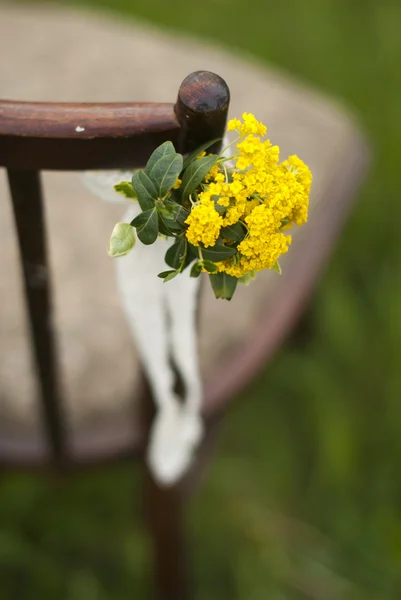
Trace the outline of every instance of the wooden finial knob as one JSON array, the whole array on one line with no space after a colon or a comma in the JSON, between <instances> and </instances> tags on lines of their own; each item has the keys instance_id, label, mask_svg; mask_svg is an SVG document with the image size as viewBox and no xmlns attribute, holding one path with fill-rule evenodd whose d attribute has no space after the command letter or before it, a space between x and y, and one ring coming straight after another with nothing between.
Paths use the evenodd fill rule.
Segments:
<instances>
[{"instance_id":1,"label":"wooden finial knob","mask_svg":"<svg viewBox=\"0 0 401 600\"><path fill-rule=\"evenodd\" d=\"M185 78L180 87L175 110L182 129L181 142L181 151L188 151L209 140L222 137L225 131L230 95L229 89L226 83L219 75L206 71L196 71ZM211 150L217 150L216 144Z\"/></svg>"}]
</instances>

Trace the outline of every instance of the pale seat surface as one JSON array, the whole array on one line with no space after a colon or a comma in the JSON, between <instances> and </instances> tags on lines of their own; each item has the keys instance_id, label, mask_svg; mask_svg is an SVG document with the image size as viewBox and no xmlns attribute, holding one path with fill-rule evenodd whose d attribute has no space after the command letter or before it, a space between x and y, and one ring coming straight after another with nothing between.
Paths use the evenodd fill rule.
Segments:
<instances>
[{"instance_id":1,"label":"pale seat surface","mask_svg":"<svg viewBox=\"0 0 401 600\"><path fill-rule=\"evenodd\" d=\"M240 116L243 111L251 112L268 125L271 139L282 147L282 157L296 153L308 163L314 175L310 223L296 233L291 252L281 262L285 274L281 277L273 272L261 274L249 289L241 285L232 303L214 300L208 284L203 286L200 339L202 370L206 381L218 381L222 363L231 363L233 376L241 367L241 349L245 349L252 331L259 331L278 295L283 299L283 311L288 294L302 298L303 283L299 276L314 250L323 253L325 231L336 208L327 203L340 202L341 194L351 196L352 181L344 184L354 170L356 180L363 160L363 146L348 115L329 100L265 67L224 50L179 36L162 32L142 23L121 20L109 15L48 6L13 6L0 4L0 55L8 59L0 61L0 88L2 97L8 99L70 101L175 101L180 82L191 72L198 69L214 71L226 79L231 91L231 116ZM61 365L68 413L74 424L93 423L96 415L111 420L131 415L133 388L139 379L139 363L122 314L114 280L113 262L106 254L107 241L114 222L122 217L124 206L106 204L92 196L83 186L81 175L76 173L44 173L44 183L51 261L54 278L56 323L60 336ZM22 426L37 424L37 412L19 264L5 173L0 171L0 416L2 422ZM232 393L226 375L215 395ZM268 346L264 340L253 352L264 354ZM313 231L314 238L311 248L309 241Z\"/></svg>"}]
</instances>

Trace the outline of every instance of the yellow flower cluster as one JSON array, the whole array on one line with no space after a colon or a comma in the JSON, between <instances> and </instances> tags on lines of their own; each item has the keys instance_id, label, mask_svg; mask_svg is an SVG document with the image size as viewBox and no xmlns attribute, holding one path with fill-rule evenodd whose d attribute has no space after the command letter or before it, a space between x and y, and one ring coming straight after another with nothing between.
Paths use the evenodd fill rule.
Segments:
<instances>
[{"instance_id":1,"label":"yellow flower cluster","mask_svg":"<svg viewBox=\"0 0 401 600\"><path fill-rule=\"evenodd\" d=\"M222 218L215 209L213 201L204 199L193 208L186 222L189 226L186 232L186 236L189 242L195 246L199 246L201 242L205 247L214 246L219 235L222 222Z\"/></svg>"},{"instance_id":2,"label":"yellow flower cluster","mask_svg":"<svg viewBox=\"0 0 401 600\"><path fill-rule=\"evenodd\" d=\"M243 113L242 117L243 123L238 119L233 119L229 121L227 127L228 131L232 131L237 130L240 135L244 136L250 134L256 134L262 137L266 134L267 130L266 126L255 118L253 114L249 113Z\"/></svg>"},{"instance_id":3,"label":"yellow flower cluster","mask_svg":"<svg viewBox=\"0 0 401 600\"><path fill-rule=\"evenodd\" d=\"M248 234L238 247L240 258L235 261L225 261L217 265L219 270L236 277L241 277L249 272L273 268L279 257L287 251L291 241L291 237L278 232L275 223L275 218L274 211L264 204L259 204L245 219L248 229Z\"/></svg>"},{"instance_id":4,"label":"yellow flower cluster","mask_svg":"<svg viewBox=\"0 0 401 600\"><path fill-rule=\"evenodd\" d=\"M260 139L266 134L266 127L255 119L254 115L243 113L242 121L234 119L228 123L228 131L238 131L237 150L234 155L236 170L226 170L222 156L207 175L198 196L198 202L193 208L186 222L189 226L186 233L189 242L196 246L202 244L206 247L214 245L220 234L220 229L241 222L247 231L246 235L237 248L237 253L234 257L217 263L218 269L236 277L241 277L251 272L273 267L280 256L287 251L291 242L291 237L282 233L294 224L301 225L307 221L309 197L312 178L309 168L295 155L279 163L279 146L273 146L270 141Z\"/></svg>"},{"instance_id":5,"label":"yellow flower cluster","mask_svg":"<svg viewBox=\"0 0 401 600\"><path fill-rule=\"evenodd\" d=\"M223 219L221 217L221 226L227 226L238 222L245 212L247 205L247 193L246 189L242 183L236 179L229 183L225 183L225 177L221 172L215 175L214 180L209 185L207 189L199 194L199 199L202 204L206 202L209 205L211 205L215 211L214 197L216 199L216 203L219 207L226 208Z\"/></svg>"}]
</instances>

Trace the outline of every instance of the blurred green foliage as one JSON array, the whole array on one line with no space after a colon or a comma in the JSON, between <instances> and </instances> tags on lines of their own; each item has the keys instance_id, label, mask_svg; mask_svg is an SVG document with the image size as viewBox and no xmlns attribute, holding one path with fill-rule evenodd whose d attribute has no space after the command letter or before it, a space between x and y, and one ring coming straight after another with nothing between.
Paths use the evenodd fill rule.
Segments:
<instances>
[{"instance_id":1,"label":"blurred green foliage","mask_svg":"<svg viewBox=\"0 0 401 600\"><path fill-rule=\"evenodd\" d=\"M167 26L209 37L272 62L345 101L357 113L374 146L376 156L371 174L303 324L302 336L298 333L231 411L221 443L206 485L193 506L191 518L198 598L242 600L395 600L401 597L401 281L400 272L401 239L398 229L401 218L401 3L396 0L321 0L274 2L270 0L205 0L193 4L183 0L87 0L86 4L111 8ZM140 483L135 466L124 466L53 485L35 477L2 475L0 502L0 564L1 598L8 599L122 600L148 596L148 543L140 519Z\"/></svg>"}]
</instances>

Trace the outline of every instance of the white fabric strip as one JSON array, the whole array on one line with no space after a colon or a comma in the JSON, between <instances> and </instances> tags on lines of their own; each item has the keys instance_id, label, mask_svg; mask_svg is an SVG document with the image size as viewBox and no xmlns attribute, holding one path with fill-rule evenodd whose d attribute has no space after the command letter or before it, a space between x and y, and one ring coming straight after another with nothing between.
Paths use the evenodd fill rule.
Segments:
<instances>
[{"instance_id":1,"label":"white fabric strip","mask_svg":"<svg viewBox=\"0 0 401 600\"><path fill-rule=\"evenodd\" d=\"M156 416L152 427L147 455L148 463L155 478L160 484L171 485L180 479L191 463L194 451L202 438L202 424L200 414L202 390L197 348L196 318L199 278L189 278L189 270L165 284L156 274L167 269L164 260L165 251L175 240L159 237L153 245L145 246L137 240L135 247L127 256L114 259L120 296L131 332L148 378L157 408ZM120 181L131 179L132 172L89 172L85 174L85 183L91 192L105 201L127 204L127 200L113 190L113 186ZM171 357L184 382L185 394L182 403L174 394L174 373L171 367ZM136 202L131 202L123 217L123 222L129 222L141 211Z\"/></svg>"}]
</instances>

